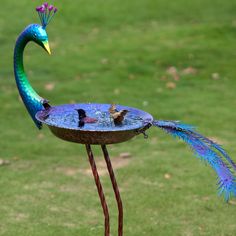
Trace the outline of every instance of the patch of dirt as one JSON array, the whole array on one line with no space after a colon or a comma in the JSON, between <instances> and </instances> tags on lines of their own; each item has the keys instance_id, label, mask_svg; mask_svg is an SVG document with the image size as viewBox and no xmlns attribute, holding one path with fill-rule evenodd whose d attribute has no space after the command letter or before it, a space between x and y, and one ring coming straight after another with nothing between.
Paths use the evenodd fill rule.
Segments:
<instances>
[{"instance_id":1,"label":"patch of dirt","mask_svg":"<svg viewBox=\"0 0 236 236\"><path fill-rule=\"evenodd\" d=\"M230 199L229 204L234 205L236 205L236 201L231 200Z\"/></svg>"},{"instance_id":2,"label":"patch of dirt","mask_svg":"<svg viewBox=\"0 0 236 236\"><path fill-rule=\"evenodd\" d=\"M191 67L188 67L182 70L182 74L185 75L192 75L190 74L195 75L197 73L197 69L194 68L190 66Z\"/></svg>"},{"instance_id":3,"label":"patch of dirt","mask_svg":"<svg viewBox=\"0 0 236 236\"><path fill-rule=\"evenodd\" d=\"M64 225L62 226L69 228L77 228L77 225L73 223L67 222L66 222L62 224Z\"/></svg>"},{"instance_id":4,"label":"patch of dirt","mask_svg":"<svg viewBox=\"0 0 236 236\"><path fill-rule=\"evenodd\" d=\"M7 165L11 164L10 163L10 161L8 160L0 159L0 166Z\"/></svg>"},{"instance_id":5,"label":"patch of dirt","mask_svg":"<svg viewBox=\"0 0 236 236\"><path fill-rule=\"evenodd\" d=\"M116 170L124 167L128 165L130 162L131 155L128 153L121 153L120 155L111 159L112 167L113 165L113 170ZM108 174L108 172L105 160L104 159L100 159L102 160L97 161L96 165L100 176L103 176ZM81 172L85 174L91 176L91 169L89 168L86 169Z\"/></svg>"},{"instance_id":6,"label":"patch of dirt","mask_svg":"<svg viewBox=\"0 0 236 236\"><path fill-rule=\"evenodd\" d=\"M167 82L166 84L166 88L171 89L175 89L176 87L176 83L172 82Z\"/></svg>"},{"instance_id":7,"label":"patch of dirt","mask_svg":"<svg viewBox=\"0 0 236 236\"><path fill-rule=\"evenodd\" d=\"M159 188L163 188L164 187L164 183L159 182L155 181L151 181L146 179L142 179L141 181L140 179L140 183L141 183L147 186L154 186Z\"/></svg>"},{"instance_id":8,"label":"patch of dirt","mask_svg":"<svg viewBox=\"0 0 236 236\"><path fill-rule=\"evenodd\" d=\"M45 138L45 135L43 133L40 133L37 135L37 139L41 140Z\"/></svg>"},{"instance_id":9,"label":"patch of dirt","mask_svg":"<svg viewBox=\"0 0 236 236\"><path fill-rule=\"evenodd\" d=\"M29 215L28 214L17 212L19 213L10 213L10 217L13 219L15 220L13 221L18 221L19 222L27 220L29 217Z\"/></svg>"},{"instance_id":10,"label":"patch of dirt","mask_svg":"<svg viewBox=\"0 0 236 236\"><path fill-rule=\"evenodd\" d=\"M173 66L172 66L168 68L167 67L166 73L170 75L175 81L178 81L180 79L178 73L177 68Z\"/></svg>"},{"instance_id":11,"label":"patch of dirt","mask_svg":"<svg viewBox=\"0 0 236 236\"><path fill-rule=\"evenodd\" d=\"M92 176L92 172L90 166L88 168L84 169L77 168L73 167L59 167L55 170L67 176L74 176L79 173L81 173L85 175ZM130 163L131 155L130 153L121 153L119 156L111 158L111 162L113 167L113 170L116 170L122 168L126 166ZM96 158L96 165L100 176L103 176L108 175L108 171L107 168L106 163L103 157L98 157L100 158Z\"/></svg>"},{"instance_id":12,"label":"patch of dirt","mask_svg":"<svg viewBox=\"0 0 236 236\"><path fill-rule=\"evenodd\" d=\"M215 73L217 72L213 73L212 72L211 78L214 80L219 80L220 78L220 77L219 73Z\"/></svg>"},{"instance_id":13,"label":"patch of dirt","mask_svg":"<svg viewBox=\"0 0 236 236\"><path fill-rule=\"evenodd\" d=\"M58 207L52 206L53 207L49 207L49 210L53 212L56 212L57 213L61 211Z\"/></svg>"},{"instance_id":14,"label":"patch of dirt","mask_svg":"<svg viewBox=\"0 0 236 236\"><path fill-rule=\"evenodd\" d=\"M171 179L172 176L168 173L165 173L164 176L165 179Z\"/></svg>"},{"instance_id":15,"label":"patch of dirt","mask_svg":"<svg viewBox=\"0 0 236 236\"><path fill-rule=\"evenodd\" d=\"M55 88L55 83L46 83L44 87L46 89L44 90L51 91Z\"/></svg>"},{"instance_id":16,"label":"patch of dirt","mask_svg":"<svg viewBox=\"0 0 236 236\"><path fill-rule=\"evenodd\" d=\"M78 190L77 186L71 185L64 185L60 186L60 191L62 192L73 193L77 193L78 191Z\"/></svg>"},{"instance_id":17,"label":"patch of dirt","mask_svg":"<svg viewBox=\"0 0 236 236\"><path fill-rule=\"evenodd\" d=\"M79 168L71 167L58 167L56 170L56 171L61 173L67 176L74 176L81 171L80 170Z\"/></svg>"}]
</instances>

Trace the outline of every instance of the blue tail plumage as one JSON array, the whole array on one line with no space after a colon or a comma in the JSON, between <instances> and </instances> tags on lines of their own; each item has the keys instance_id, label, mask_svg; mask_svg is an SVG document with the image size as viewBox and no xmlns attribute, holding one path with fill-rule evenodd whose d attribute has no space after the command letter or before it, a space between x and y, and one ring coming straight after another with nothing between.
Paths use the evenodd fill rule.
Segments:
<instances>
[{"instance_id":1,"label":"blue tail plumage","mask_svg":"<svg viewBox=\"0 0 236 236\"><path fill-rule=\"evenodd\" d=\"M225 200L228 201L231 195L232 196L236 197L236 178L235 174L236 170L236 165L231 159L224 149L219 145L211 140L203 136L196 132L194 127L190 125L180 123L176 121L172 121L154 120L153 125L162 129L173 136L173 137L177 137L181 139L190 146L193 151L196 155L198 157L209 164L217 174L218 178L218 183L219 195L224 194ZM224 161L222 157L226 159L227 163Z\"/></svg>"}]
</instances>

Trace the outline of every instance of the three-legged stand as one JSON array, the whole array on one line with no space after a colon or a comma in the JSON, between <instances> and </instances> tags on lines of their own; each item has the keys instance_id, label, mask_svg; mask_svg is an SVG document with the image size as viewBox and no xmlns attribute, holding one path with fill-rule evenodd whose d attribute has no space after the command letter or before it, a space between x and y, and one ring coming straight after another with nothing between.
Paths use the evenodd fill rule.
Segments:
<instances>
[{"instance_id":1,"label":"three-legged stand","mask_svg":"<svg viewBox=\"0 0 236 236\"><path fill-rule=\"evenodd\" d=\"M109 213L108 209L103 190L100 180L99 176L95 162L91 148L90 144L86 144L86 149L88 154L89 160L94 178L97 188L101 203L103 210L105 220L105 231L104 235L106 236L110 236L110 228L109 217ZM110 177L115 195L117 203L118 209L118 236L123 236L123 210L122 201L120 196L119 189L117 184L112 166L107 149L106 150L106 145L101 145L104 156L107 166Z\"/></svg>"}]
</instances>

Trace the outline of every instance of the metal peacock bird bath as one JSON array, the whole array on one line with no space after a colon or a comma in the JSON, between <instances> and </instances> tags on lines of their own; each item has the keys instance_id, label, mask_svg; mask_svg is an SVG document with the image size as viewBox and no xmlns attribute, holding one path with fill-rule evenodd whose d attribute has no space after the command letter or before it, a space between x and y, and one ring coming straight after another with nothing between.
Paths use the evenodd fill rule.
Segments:
<instances>
[{"instance_id":1,"label":"metal peacock bird bath","mask_svg":"<svg viewBox=\"0 0 236 236\"><path fill-rule=\"evenodd\" d=\"M57 10L54 6L44 3L43 5L36 8L40 18L42 25L32 24L26 27L17 39L14 52L14 69L16 82L19 92L26 107L37 127L41 129L42 123L48 126L54 135L64 140L78 143L85 144L96 185L105 217L105 236L110 236L109 214L108 209L91 148L91 144L100 145L102 149L107 166L117 202L119 214L118 217L118 236L123 236L123 209L120 194L106 146L108 144L113 144L126 141L141 133L146 136L145 131L152 126L155 126L162 129L173 136L181 139L187 143L198 157L208 163L216 173L218 177L218 183L219 193L224 195L227 202L231 195L236 197L236 179L235 174L236 168L235 164L221 146L196 132L193 126L188 125L173 121L154 120L151 115L141 110L135 108L124 106L116 106L115 111L116 115L111 116L110 108L110 104L69 104L57 106L50 106L48 101L37 94L28 81L24 70L23 61L23 51L28 42L32 41L45 49L50 55L50 50L46 31L46 27ZM117 114L122 118L115 122L117 118ZM122 117L122 112L128 115ZM82 111L81 115L77 114Z\"/></svg>"}]
</instances>

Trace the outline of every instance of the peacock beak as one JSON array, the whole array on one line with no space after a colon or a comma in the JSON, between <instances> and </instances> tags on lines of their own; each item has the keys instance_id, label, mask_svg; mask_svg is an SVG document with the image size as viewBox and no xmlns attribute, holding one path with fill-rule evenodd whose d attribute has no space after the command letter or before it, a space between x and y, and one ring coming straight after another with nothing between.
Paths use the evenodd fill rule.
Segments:
<instances>
[{"instance_id":1,"label":"peacock beak","mask_svg":"<svg viewBox=\"0 0 236 236\"><path fill-rule=\"evenodd\" d=\"M48 41L43 41L43 45L44 49L48 52L49 55L51 55L51 53Z\"/></svg>"}]
</instances>

